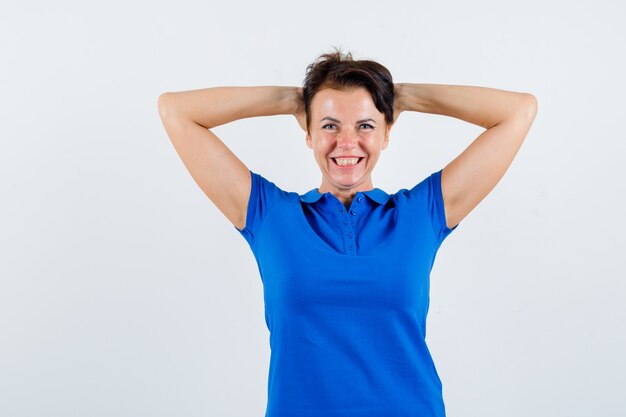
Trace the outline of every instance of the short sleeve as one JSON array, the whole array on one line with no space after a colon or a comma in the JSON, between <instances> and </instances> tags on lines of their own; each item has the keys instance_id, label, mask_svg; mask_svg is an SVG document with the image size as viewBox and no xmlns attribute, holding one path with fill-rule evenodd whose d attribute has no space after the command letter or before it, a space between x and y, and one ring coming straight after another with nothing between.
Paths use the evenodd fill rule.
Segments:
<instances>
[{"instance_id":1,"label":"short sleeve","mask_svg":"<svg viewBox=\"0 0 626 417\"><path fill-rule=\"evenodd\" d=\"M428 204L435 234L440 243L453 231L457 228L460 223L456 225L451 229L447 227L443 196L441 185L441 181L442 169L431 174L428 179L429 185L428 200Z\"/></svg>"},{"instance_id":2,"label":"short sleeve","mask_svg":"<svg viewBox=\"0 0 626 417\"><path fill-rule=\"evenodd\" d=\"M233 226L248 242L253 247L255 238L258 231L261 227L265 218L276 203L282 190L273 183L259 174L249 170L251 177L251 186L246 216L246 222L244 228L240 230Z\"/></svg>"},{"instance_id":3,"label":"short sleeve","mask_svg":"<svg viewBox=\"0 0 626 417\"><path fill-rule=\"evenodd\" d=\"M441 186L441 178L442 170L433 173L409 190L406 196L417 204L418 213L427 217L432 227L435 238L439 244L453 231L457 228L460 223L451 229L447 227L445 213L444 201Z\"/></svg>"}]
</instances>

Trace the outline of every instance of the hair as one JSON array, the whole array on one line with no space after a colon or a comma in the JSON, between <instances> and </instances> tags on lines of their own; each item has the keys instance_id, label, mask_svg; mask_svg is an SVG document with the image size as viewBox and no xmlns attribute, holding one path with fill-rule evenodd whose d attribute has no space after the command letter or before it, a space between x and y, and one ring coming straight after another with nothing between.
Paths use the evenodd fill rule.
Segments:
<instances>
[{"instance_id":1,"label":"hair","mask_svg":"<svg viewBox=\"0 0 626 417\"><path fill-rule=\"evenodd\" d=\"M308 65L303 85L303 97L306 116L307 130L310 124L311 114L310 110L312 99L317 92L324 88L331 88L339 90L344 90L350 88L363 87L369 92L376 107L384 116L387 124L393 124L394 106L394 85L390 71L384 66L377 62L370 60L354 60L350 52L344 54L335 47L335 51L322 54L312 63Z\"/></svg>"}]
</instances>

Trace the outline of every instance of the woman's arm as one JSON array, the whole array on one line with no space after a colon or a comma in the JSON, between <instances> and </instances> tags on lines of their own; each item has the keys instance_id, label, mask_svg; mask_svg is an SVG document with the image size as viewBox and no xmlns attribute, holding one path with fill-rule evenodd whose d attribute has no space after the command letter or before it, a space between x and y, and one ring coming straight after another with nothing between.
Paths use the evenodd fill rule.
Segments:
<instances>
[{"instance_id":1,"label":"woman's arm","mask_svg":"<svg viewBox=\"0 0 626 417\"><path fill-rule=\"evenodd\" d=\"M536 100L531 94L508 91L485 87L457 85L405 83L399 83L394 85L397 104L398 114L403 111L412 111L450 116L488 129L519 112L536 112ZM535 105L530 105L532 101Z\"/></svg>"},{"instance_id":2,"label":"woman's arm","mask_svg":"<svg viewBox=\"0 0 626 417\"><path fill-rule=\"evenodd\" d=\"M207 196L228 219L236 227L241 230L245 227L248 202L251 188L251 178L248 167L209 129L235 120L252 117L285 114L295 114L300 107L300 89L296 87L216 87L198 90L165 93L160 96L158 102L158 110L165 129L176 151L194 180Z\"/></svg>"},{"instance_id":3,"label":"woman's arm","mask_svg":"<svg viewBox=\"0 0 626 417\"><path fill-rule=\"evenodd\" d=\"M441 185L448 228L456 226L491 191L504 175L525 139L536 116L538 104L536 98L531 94L474 86L432 84L398 83L395 87L395 105L397 116L403 111L413 111L450 116L488 129L482 133L458 156L442 169Z\"/></svg>"},{"instance_id":4,"label":"woman's arm","mask_svg":"<svg viewBox=\"0 0 626 417\"><path fill-rule=\"evenodd\" d=\"M175 115L192 121L206 128L211 128L237 120L251 117L266 116L294 113L296 104L301 97L301 88L286 86L255 86L251 87L229 86L227 87L215 87L186 91L164 93L159 99L159 108L161 115Z\"/></svg>"}]
</instances>

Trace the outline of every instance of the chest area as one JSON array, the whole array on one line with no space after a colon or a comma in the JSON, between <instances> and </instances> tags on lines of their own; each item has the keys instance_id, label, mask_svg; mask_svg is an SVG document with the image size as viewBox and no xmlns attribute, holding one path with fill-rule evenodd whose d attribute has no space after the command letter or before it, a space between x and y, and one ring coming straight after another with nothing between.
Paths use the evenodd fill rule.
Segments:
<instances>
[{"instance_id":1,"label":"chest area","mask_svg":"<svg viewBox=\"0 0 626 417\"><path fill-rule=\"evenodd\" d=\"M289 309L318 308L322 305L343 307L392 309L403 308L414 310L428 304L429 278L434 258L431 236L427 225L422 223L417 216L404 216L394 207L374 208L353 204L348 210L339 203L335 211L307 212L307 207L285 213L279 218L271 218L272 227L263 231L256 253L263 279L266 305Z\"/></svg>"}]
</instances>

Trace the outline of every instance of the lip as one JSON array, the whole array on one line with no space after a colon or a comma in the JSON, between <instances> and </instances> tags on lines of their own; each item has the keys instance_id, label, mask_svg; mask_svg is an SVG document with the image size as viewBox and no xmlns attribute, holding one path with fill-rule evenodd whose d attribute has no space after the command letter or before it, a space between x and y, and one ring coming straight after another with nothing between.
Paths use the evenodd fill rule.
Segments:
<instances>
[{"instance_id":1,"label":"lip","mask_svg":"<svg viewBox=\"0 0 626 417\"><path fill-rule=\"evenodd\" d=\"M356 165L348 166L340 166L336 163L334 159L336 157L331 157L330 159L332 160L331 164L336 168L342 170L348 170L356 168L360 166L363 162L365 158L365 157L352 156L355 158L359 158L359 160Z\"/></svg>"},{"instance_id":2,"label":"lip","mask_svg":"<svg viewBox=\"0 0 626 417\"><path fill-rule=\"evenodd\" d=\"M330 158L361 158L365 156L353 155L337 155Z\"/></svg>"}]
</instances>

